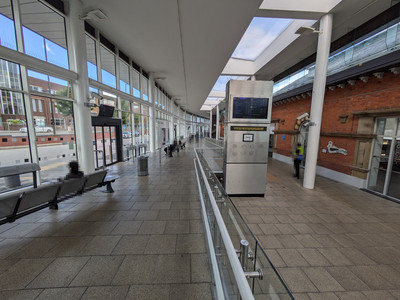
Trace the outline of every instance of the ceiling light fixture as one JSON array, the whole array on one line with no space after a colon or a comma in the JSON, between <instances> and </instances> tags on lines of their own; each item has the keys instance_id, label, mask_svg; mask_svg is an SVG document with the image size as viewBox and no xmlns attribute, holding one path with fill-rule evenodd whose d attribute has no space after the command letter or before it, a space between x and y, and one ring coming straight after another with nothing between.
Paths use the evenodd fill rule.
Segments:
<instances>
[{"instance_id":1,"label":"ceiling light fixture","mask_svg":"<svg viewBox=\"0 0 400 300\"><path fill-rule=\"evenodd\" d=\"M322 33L322 31L319 31L312 27L306 26L302 26L294 33L296 34L303 35L307 35L315 33Z\"/></svg>"},{"instance_id":2,"label":"ceiling light fixture","mask_svg":"<svg viewBox=\"0 0 400 300\"><path fill-rule=\"evenodd\" d=\"M87 14L80 19L85 20L90 20L99 21L108 19L108 17L104 12L99 9L95 9L85 13Z\"/></svg>"}]
</instances>

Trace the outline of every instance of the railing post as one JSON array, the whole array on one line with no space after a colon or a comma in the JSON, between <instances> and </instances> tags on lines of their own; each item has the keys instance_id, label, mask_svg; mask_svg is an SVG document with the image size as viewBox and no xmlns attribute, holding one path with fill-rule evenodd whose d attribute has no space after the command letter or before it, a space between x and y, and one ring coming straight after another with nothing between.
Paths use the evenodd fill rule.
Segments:
<instances>
[{"instance_id":1,"label":"railing post","mask_svg":"<svg viewBox=\"0 0 400 300\"><path fill-rule=\"evenodd\" d=\"M240 243L240 259L241 265L244 271L246 271L246 270L248 255L249 242L246 240L241 240Z\"/></svg>"}]
</instances>

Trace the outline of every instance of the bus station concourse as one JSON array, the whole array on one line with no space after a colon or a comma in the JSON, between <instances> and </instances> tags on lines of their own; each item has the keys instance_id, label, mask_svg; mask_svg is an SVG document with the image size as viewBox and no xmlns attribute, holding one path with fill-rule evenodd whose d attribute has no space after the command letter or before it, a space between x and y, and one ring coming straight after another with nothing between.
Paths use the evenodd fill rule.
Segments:
<instances>
[{"instance_id":1,"label":"bus station concourse","mask_svg":"<svg viewBox=\"0 0 400 300\"><path fill-rule=\"evenodd\" d=\"M81 0L0 0L0 299L301 299L400 299L400 1L394 0L280 0L131 1Z\"/></svg>"}]
</instances>

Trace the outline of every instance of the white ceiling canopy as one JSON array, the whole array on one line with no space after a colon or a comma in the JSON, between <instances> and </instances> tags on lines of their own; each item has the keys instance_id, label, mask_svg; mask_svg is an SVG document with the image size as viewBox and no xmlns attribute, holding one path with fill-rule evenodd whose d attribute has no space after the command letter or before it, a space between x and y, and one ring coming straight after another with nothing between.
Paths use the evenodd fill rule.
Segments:
<instances>
[{"instance_id":1,"label":"white ceiling canopy","mask_svg":"<svg viewBox=\"0 0 400 300\"><path fill-rule=\"evenodd\" d=\"M255 17L251 22L245 33L242 38L231 57L241 59L250 60L254 61L261 53L265 49L272 43L293 20L291 19L265 18Z\"/></svg>"},{"instance_id":2,"label":"white ceiling canopy","mask_svg":"<svg viewBox=\"0 0 400 300\"><path fill-rule=\"evenodd\" d=\"M109 18L101 21L87 20L94 27L145 70L155 77L165 77L160 84L169 95L179 95L180 102L188 112L200 114L200 109L220 75L249 76L255 75L257 79L269 80L316 52L317 35L299 36L292 35L301 26L317 27L318 18L329 12L334 14L332 41L339 38L389 8L395 3L391 0L325 0L321 1L311 0L201 0L148 0L144 1L134 0L83 0L83 13L99 9ZM254 17L294 19L278 37L252 61L235 58L230 59L240 40Z\"/></svg>"}]
</instances>

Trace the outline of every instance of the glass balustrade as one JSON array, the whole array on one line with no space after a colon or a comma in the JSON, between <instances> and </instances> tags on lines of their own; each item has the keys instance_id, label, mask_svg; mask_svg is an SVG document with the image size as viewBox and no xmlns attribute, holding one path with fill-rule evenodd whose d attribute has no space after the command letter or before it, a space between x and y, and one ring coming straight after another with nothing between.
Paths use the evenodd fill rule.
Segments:
<instances>
[{"instance_id":1,"label":"glass balustrade","mask_svg":"<svg viewBox=\"0 0 400 300\"><path fill-rule=\"evenodd\" d=\"M240 286L241 282L245 281L255 299L294 299L287 287L271 263L266 254L249 228L229 197L225 192L223 186L214 171L222 170L223 147L210 148L196 149L196 158L195 162L199 180L199 186L204 205L212 243L212 250L214 251L219 272L218 275L222 284L222 290L226 299L239 299L244 298ZM237 258L241 265L241 268L244 273L243 279L238 278L234 263L229 254L229 242L227 245L225 233L227 233L229 238L235 249L234 261ZM217 218L222 218L226 231L222 229Z\"/></svg>"}]
</instances>

